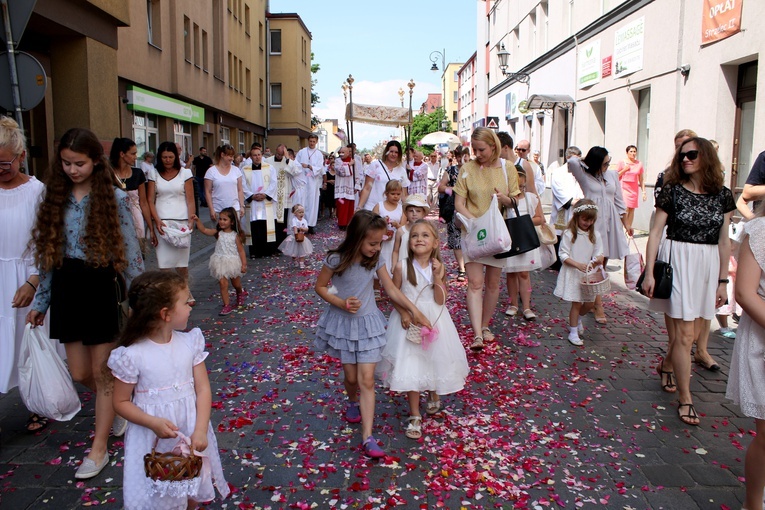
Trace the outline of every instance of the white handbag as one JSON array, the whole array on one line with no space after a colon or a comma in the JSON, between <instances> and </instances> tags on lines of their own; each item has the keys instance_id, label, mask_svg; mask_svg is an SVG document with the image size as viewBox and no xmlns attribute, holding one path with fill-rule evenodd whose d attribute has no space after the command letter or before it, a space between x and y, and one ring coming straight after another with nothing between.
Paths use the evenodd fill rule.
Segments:
<instances>
[{"instance_id":1,"label":"white handbag","mask_svg":"<svg viewBox=\"0 0 765 510\"><path fill-rule=\"evenodd\" d=\"M625 286L630 290L635 290L637 282L645 267L643 256L640 251L633 237L630 237L628 242L636 250L626 255L624 261L624 276Z\"/></svg>"},{"instance_id":2,"label":"white handbag","mask_svg":"<svg viewBox=\"0 0 765 510\"><path fill-rule=\"evenodd\" d=\"M494 194L488 210L481 216L477 218L468 218L458 212L454 213L466 230L461 240L463 250L471 260L475 260L509 251L512 246L512 241L499 208L498 195Z\"/></svg>"},{"instance_id":3,"label":"white handbag","mask_svg":"<svg viewBox=\"0 0 765 510\"><path fill-rule=\"evenodd\" d=\"M67 421L73 418L81 409L81 404L70 374L58 353L55 346L42 327L33 328L27 323L22 342L18 363L19 381L19 389L22 400L29 411L59 421Z\"/></svg>"}]
</instances>

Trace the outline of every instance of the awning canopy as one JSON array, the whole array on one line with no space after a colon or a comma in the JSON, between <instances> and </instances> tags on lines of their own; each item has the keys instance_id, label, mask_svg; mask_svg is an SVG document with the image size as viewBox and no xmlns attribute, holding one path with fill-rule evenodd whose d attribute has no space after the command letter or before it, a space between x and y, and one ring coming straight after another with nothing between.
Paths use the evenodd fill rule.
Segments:
<instances>
[{"instance_id":1,"label":"awning canopy","mask_svg":"<svg viewBox=\"0 0 765 510\"><path fill-rule=\"evenodd\" d=\"M534 94L528 98L526 108L529 110L541 110L552 109L556 107L565 108L572 108L576 101L571 97L567 95L554 95Z\"/></svg>"},{"instance_id":2,"label":"awning canopy","mask_svg":"<svg viewBox=\"0 0 765 510\"><path fill-rule=\"evenodd\" d=\"M368 105L354 103L346 105L345 119L349 121L389 126L410 125L410 110L407 108L386 106Z\"/></svg>"}]
</instances>

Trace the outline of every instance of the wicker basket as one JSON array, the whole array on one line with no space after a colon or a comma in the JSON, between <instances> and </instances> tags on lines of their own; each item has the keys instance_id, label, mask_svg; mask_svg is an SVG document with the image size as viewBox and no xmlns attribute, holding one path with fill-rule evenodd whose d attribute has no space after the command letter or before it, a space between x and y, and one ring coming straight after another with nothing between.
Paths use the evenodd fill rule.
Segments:
<instances>
[{"instance_id":1,"label":"wicker basket","mask_svg":"<svg viewBox=\"0 0 765 510\"><path fill-rule=\"evenodd\" d=\"M192 453L185 455L181 453L177 446L172 452L160 453L156 452L156 448L158 441L158 437L154 443L151 453L147 453L144 457L144 464L146 476L155 481L159 481L174 482L194 479L199 476L201 471L203 462L202 458Z\"/></svg>"},{"instance_id":2,"label":"wicker basket","mask_svg":"<svg viewBox=\"0 0 765 510\"><path fill-rule=\"evenodd\" d=\"M581 281L580 286L582 297L582 302L593 302L597 296L605 294L610 291L611 285L609 275L603 271L593 271L592 262L588 263L584 278Z\"/></svg>"}]
</instances>

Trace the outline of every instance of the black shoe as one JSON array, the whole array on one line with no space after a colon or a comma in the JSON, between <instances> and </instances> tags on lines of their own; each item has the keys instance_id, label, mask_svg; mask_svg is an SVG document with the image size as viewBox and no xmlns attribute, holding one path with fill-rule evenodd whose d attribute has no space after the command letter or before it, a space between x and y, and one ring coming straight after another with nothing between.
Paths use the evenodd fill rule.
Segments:
<instances>
[{"instance_id":1,"label":"black shoe","mask_svg":"<svg viewBox=\"0 0 765 510\"><path fill-rule=\"evenodd\" d=\"M308 229L308 234L311 235L315 234L315 230L314 227L310 227L310 225Z\"/></svg>"}]
</instances>

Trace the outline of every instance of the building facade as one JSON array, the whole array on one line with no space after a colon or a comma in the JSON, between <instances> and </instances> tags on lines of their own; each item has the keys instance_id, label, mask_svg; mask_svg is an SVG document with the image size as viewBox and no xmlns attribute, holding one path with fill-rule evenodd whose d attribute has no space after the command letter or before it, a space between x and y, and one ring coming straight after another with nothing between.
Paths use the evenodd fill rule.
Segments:
<instances>
[{"instance_id":1,"label":"building facade","mask_svg":"<svg viewBox=\"0 0 765 510\"><path fill-rule=\"evenodd\" d=\"M446 118L450 124L448 131L457 134L458 126L459 102L459 71L463 65L462 63L448 63L442 76L443 106Z\"/></svg>"},{"instance_id":2,"label":"building facade","mask_svg":"<svg viewBox=\"0 0 765 510\"><path fill-rule=\"evenodd\" d=\"M458 71L458 121L457 134L464 145L469 144L470 137L473 127L473 123L477 121L476 85L477 78L476 73L476 59L477 53L474 53Z\"/></svg>"},{"instance_id":3,"label":"building facade","mask_svg":"<svg viewBox=\"0 0 765 510\"><path fill-rule=\"evenodd\" d=\"M478 2L478 88L486 91L487 116L499 116L501 129L509 131L515 138L527 138L540 153L547 169L563 163L563 149L573 143L586 151L593 145L608 147L615 163L625 156L626 145L634 144L647 171L646 179L649 189L673 155L673 134L686 127L720 143L720 157L727 170L725 183L733 189L742 187L754 158L763 148L754 144L765 134L765 104L756 101L756 91L765 84L765 76L758 73L759 54L765 51L765 35L756 25L765 13L765 3L753 0L694 2L667 0L550 0L545 2L500 0ZM652 209L650 201L636 211L635 228L647 229ZM501 70L497 55L503 50L509 51L507 73L528 73L528 84ZM734 5L734 12L725 12Z\"/></svg>"}]
</instances>

